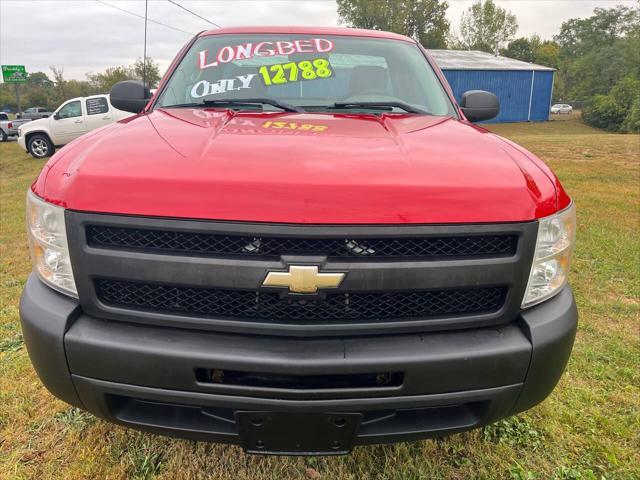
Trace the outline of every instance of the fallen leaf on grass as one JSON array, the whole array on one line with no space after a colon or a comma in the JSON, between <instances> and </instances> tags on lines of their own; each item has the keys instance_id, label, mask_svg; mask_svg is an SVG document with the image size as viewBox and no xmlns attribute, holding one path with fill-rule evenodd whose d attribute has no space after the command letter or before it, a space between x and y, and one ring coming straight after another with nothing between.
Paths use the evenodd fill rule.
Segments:
<instances>
[{"instance_id":1,"label":"fallen leaf on grass","mask_svg":"<svg viewBox=\"0 0 640 480\"><path fill-rule=\"evenodd\" d=\"M314 468L308 467L305 472L307 478L314 479L320 479L321 477L320 473L316 470Z\"/></svg>"}]
</instances>

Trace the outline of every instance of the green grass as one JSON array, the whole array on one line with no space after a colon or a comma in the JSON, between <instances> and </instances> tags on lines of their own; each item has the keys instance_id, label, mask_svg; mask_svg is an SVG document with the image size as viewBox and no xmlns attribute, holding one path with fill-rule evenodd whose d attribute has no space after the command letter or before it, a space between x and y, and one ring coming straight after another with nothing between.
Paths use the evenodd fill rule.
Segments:
<instances>
[{"instance_id":1,"label":"green grass","mask_svg":"<svg viewBox=\"0 0 640 480\"><path fill-rule=\"evenodd\" d=\"M0 186L2 275L0 297L0 479L192 479L384 479L465 479L469 478L542 479L640 479L640 380L639 255L640 136L609 134L582 125L576 117L537 124L508 124L492 126L492 130L525 146L552 166L578 207L578 239L571 279L581 314L576 344L566 372L553 394L534 409L480 430L452 436L443 440L357 448L350 457L272 458L247 456L237 447L182 441L137 432L108 424L57 400L43 388L31 366L19 331L18 299L30 268L23 225L24 193L44 164L23 154L14 142L0 144Z\"/></svg>"}]
</instances>

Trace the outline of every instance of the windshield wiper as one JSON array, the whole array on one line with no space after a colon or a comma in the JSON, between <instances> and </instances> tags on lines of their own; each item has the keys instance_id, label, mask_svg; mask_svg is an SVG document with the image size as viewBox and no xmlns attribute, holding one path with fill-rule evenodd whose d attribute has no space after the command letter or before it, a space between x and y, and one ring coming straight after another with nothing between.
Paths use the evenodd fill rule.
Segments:
<instances>
[{"instance_id":1,"label":"windshield wiper","mask_svg":"<svg viewBox=\"0 0 640 480\"><path fill-rule=\"evenodd\" d=\"M304 109L284 102L273 99L265 98L230 99L209 99L205 98L203 101L180 104L168 105L161 106L158 108L190 108L206 106L235 107L233 106L241 107L243 106L250 107L258 105L272 105L285 111L294 112L304 112Z\"/></svg>"},{"instance_id":2,"label":"windshield wiper","mask_svg":"<svg viewBox=\"0 0 640 480\"><path fill-rule=\"evenodd\" d=\"M431 113L401 101L373 101L365 102L355 101L353 102L336 102L329 108L334 109L339 109L362 108L376 110L390 111L394 108L398 108L410 113L423 114L428 115Z\"/></svg>"},{"instance_id":3,"label":"windshield wiper","mask_svg":"<svg viewBox=\"0 0 640 480\"><path fill-rule=\"evenodd\" d=\"M250 106L258 104L261 105L268 105L276 107L289 112L304 112L304 109L281 101L269 98L250 98L228 99L207 99L206 97L197 105L212 106L218 106L223 107L227 106L231 107L238 106L238 107L245 106Z\"/></svg>"}]
</instances>

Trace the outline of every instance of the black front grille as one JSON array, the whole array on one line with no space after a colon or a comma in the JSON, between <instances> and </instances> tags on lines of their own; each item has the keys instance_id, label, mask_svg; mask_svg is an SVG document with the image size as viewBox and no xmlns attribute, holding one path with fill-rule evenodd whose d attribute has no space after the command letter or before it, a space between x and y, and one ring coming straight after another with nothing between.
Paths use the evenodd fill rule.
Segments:
<instances>
[{"instance_id":1,"label":"black front grille","mask_svg":"<svg viewBox=\"0 0 640 480\"><path fill-rule=\"evenodd\" d=\"M331 293L322 298L306 299L283 296L278 293L165 285L105 279L95 279L96 291L101 302L108 305L171 313L274 322L312 322L317 323L343 321L370 321L429 317L439 315L459 315L497 311L504 303L507 287L495 287L454 289L427 291L370 293Z\"/></svg>"},{"instance_id":2,"label":"black front grille","mask_svg":"<svg viewBox=\"0 0 640 480\"><path fill-rule=\"evenodd\" d=\"M86 230L88 244L95 247L101 247L164 253L249 256L264 257L278 257L284 254L313 254L347 258L405 258L409 257L434 258L455 258L508 256L515 254L518 236L514 235L488 235L370 238L301 238L258 236L246 236L146 229L97 225L87 225Z\"/></svg>"}]
</instances>

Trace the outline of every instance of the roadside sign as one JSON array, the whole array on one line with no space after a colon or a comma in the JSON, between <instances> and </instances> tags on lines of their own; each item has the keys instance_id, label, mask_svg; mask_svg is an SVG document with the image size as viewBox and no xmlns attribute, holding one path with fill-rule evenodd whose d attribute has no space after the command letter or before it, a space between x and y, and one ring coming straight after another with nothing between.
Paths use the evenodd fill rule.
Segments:
<instances>
[{"instance_id":1,"label":"roadside sign","mask_svg":"<svg viewBox=\"0 0 640 480\"><path fill-rule=\"evenodd\" d=\"M27 73L24 65L1 65L3 79L5 83L21 83L26 82L27 78Z\"/></svg>"}]
</instances>

